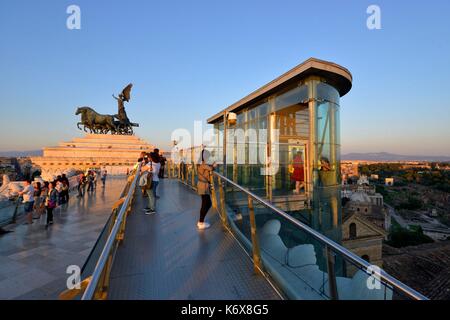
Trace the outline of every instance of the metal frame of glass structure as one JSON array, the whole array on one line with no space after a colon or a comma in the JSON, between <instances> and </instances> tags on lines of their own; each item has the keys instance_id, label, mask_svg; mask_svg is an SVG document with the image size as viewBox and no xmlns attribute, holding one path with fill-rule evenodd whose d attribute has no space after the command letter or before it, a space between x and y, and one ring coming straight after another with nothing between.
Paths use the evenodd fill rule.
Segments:
<instances>
[{"instance_id":1,"label":"metal frame of glass structure","mask_svg":"<svg viewBox=\"0 0 450 320\"><path fill-rule=\"evenodd\" d=\"M341 237L340 174L340 133L339 120L340 98L350 91L352 84L352 76L348 70L333 63L314 59L310 59L207 120L214 125L216 133L217 162L221 164L221 173L233 181L270 201L335 241L340 242ZM293 160L299 152L303 160L304 175L302 193L292 194L295 189L292 177L292 166ZM236 123L230 124L228 118L230 113L236 113ZM261 130L266 130L266 134L261 134ZM257 134L247 133L256 130ZM266 170L262 175L261 170Z\"/></svg>"}]
</instances>

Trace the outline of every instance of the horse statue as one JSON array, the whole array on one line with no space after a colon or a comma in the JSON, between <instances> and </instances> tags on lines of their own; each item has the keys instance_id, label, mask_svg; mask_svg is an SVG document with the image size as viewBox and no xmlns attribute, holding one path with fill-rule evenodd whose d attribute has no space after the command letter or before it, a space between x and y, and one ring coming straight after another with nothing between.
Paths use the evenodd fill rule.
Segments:
<instances>
[{"instance_id":1,"label":"horse statue","mask_svg":"<svg viewBox=\"0 0 450 320\"><path fill-rule=\"evenodd\" d=\"M101 133L105 134L109 132L115 135L116 131L116 127L115 123L114 116L110 115L103 115L98 113L90 107L79 107L76 111L75 115L81 115L81 122L78 122L77 125L78 129L88 132L87 129L89 129L91 133ZM84 126L83 130L79 125L83 125Z\"/></svg>"},{"instance_id":2,"label":"horse statue","mask_svg":"<svg viewBox=\"0 0 450 320\"><path fill-rule=\"evenodd\" d=\"M99 114L90 107L81 107L77 109L75 115L81 114L81 122L76 123L79 130L84 130L85 132L96 133L106 134L108 133L122 135L133 135L133 127L139 127L139 124L130 121L125 110L125 106L124 102L129 102L131 98L131 90L133 86L130 82L122 91L117 98L113 93L113 98L117 100L118 106L118 113L114 115L103 115ZM79 127L83 125L83 128Z\"/></svg>"}]
</instances>

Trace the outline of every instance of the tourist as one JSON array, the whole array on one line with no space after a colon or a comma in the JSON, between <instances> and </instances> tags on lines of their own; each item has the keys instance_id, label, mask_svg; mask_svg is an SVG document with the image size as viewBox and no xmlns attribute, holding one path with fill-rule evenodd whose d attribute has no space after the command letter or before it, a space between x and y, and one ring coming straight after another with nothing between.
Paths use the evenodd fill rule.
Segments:
<instances>
[{"instance_id":1,"label":"tourist","mask_svg":"<svg viewBox=\"0 0 450 320\"><path fill-rule=\"evenodd\" d=\"M61 200L61 203L64 204L68 203L69 201L69 188L68 183L64 180L62 180Z\"/></svg>"},{"instance_id":2,"label":"tourist","mask_svg":"<svg viewBox=\"0 0 450 320\"><path fill-rule=\"evenodd\" d=\"M141 162L142 164L141 168L141 172L142 172L142 168L149 163L150 159L149 153L145 153L142 158ZM143 196L145 198L147 197L146 186L141 186L142 197ZM141 158L138 159L138 160L139 161Z\"/></svg>"},{"instance_id":3,"label":"tourist","mask_svg":"<svg viewBox=\"0 0 450 320\"><path fill-rule=\"evenodd\" d=\"M94 190L94 176L93 171L90 170L88 173L87 178L88 187L87 191L89 192Z\"/></svg>"},{"instance_id":4,"label":"tourist","mask_svg":"<svg viewBox=\"0 0 450 320\"><path fill-rule=\"evenodd\" d=\"M46 195L48 191L49 186L49 182L48 181L44 181L44 183L41 187L41 197L46 197Z\"/></svg>"},{"instance_id":5,"label":"tourist","mask_svg":"<svg viewBox=\"0 0 450 320\"><path fill-rule=\"evenodd\" d=\"M321 157L319 164L319 185L323 187L331 186L337 184L337 179L336 175L334 171L332 171L332 167L330 162L328 158L324 157Z\"/></svg>"},{"instance_id":6,"label":"tourist","mask_svg":"<svg viewBox=\"0 0 450 320\"><path fill-rule=\"evenodd\" d=\"M107 170L105 169L103 169L101 173L102 187L106 187L105 186L107 175Z\"/></svg>"},{"instance_id":7,"label":"tourist","mask_svg":"<svg viewBox=\"0 0 450 320\"><path fill-rule=\"evenodd\" d=\"M161 197L157 196L157 189L159 182L159 174L161 166L160 162L160 158L159 153L155 152L154 152L150 154L150 159L152 163L153 171L153 192L155 199L159 199ZM157 150L159 149L154 149Z\"/></svg>"},{"instance_id":8,"label":"tourist","mask_svg":"<svg viewBox=\"0 0 450 320\"><path fill-rule=\"evenodd\" d=\"M86 183L86 178L84 174L85 173L81 173L78 178L78 188L77 186L78 192L78 196L79 198L84 196L85 187Z\"/></svg>"},{"instance_id":9,"label":"tourist","mask_svg":"<svg viewBox=\"0 0 450 320\"><path fill-rule=\"evenodd\" d=\"M66 175L67 174L62 174L61 179L63 192L62 196L63 200L63 203L67 203L69 202L70 184L69 180Z\"/></svg>"},{"instance_id":10,"label":"tourist","mask_svg":"<svg viewBox=\"0 0 450 320\"><path fill-rule=\"evenodd\" d=\"M59 177L54 181L55 185L55 188L57 192L58 203L59 205L62 204L63 192L62 187L61 176L57 176Z\"/></svg>"},{"instance_id":11,"label":"tourist","mask_svg":"<svg viewBox=\"0 0 450 320\"><path fill-rule=\"evenodd\" d=\"M26 215L27 221L26 225L27 224L31 225L33 222L33 218L32 213L33 215L34 195L34 191L35 191L32 185L31 184L31 179L30 181L29 179L25 181L25 185L24 189L20 192L19 191L19 195L23 197L24 208Z\"/></svg>"},{"instance_id":12,"label":"tourist","mask_svg":"<svg viewBox=\"0 0 450 320\"><path fill-rule=\"evenodd\" d=\"M57 192L55 188L55 182L50 182L49 185L46 200L47 217L46 228L48 228L48 226L53 224L53 211L57 206L57 202L58 196Z\"/></svg>"},{"instance_id":13,"label":"tourist","mask_svg":"<svg viewBox=\"0 0 450 320\"><path fill-rule=\"evenodd\" d=\"M327 157L322 157L320 163L320 171L331 171L331 166L330 162Z\"/></svg>"},{"instance_id":14,"label":"tourist","mask_svg":"<svg viewBox=\"0 0 450 320\"><path fill-rule=\"evenodd\" d=\"M67 174L62 174L61 178L61 182L64 182L65 181L70 188L69 180L66 175Z\"/></svg>"},{"instance_id":15,"label":"tourist","mask_svg":"<svg viewBox=\"0 0 450 320\"><path fill-rule=\"evenodd\" d=\"M48 191L49 187L49 182L45 181L43 185L41 187L40 205L39 210L39 217L41 217L45 210L45 204Z\"/></svg>"},{"instance_id":16,"label":"tourist","mask_svg":"<svg viewBox=\"0 0 450 320\"><path fill-rule=\"evenodd\" d=\"M147 154L148 156L147 152L141 152L139 158L138 158L136 163L133 168L134 171L136 171L140 164L144 165L144 158Z\"/></svg>"},{"instance_id":17,"label":"tourist","mask_svg":"<svg viewBox=\"0 0 450 320\"><path fill-rule=\"evenodd\" d=\"M41 184L40 182L36 182L33 184L34 190L34 212L37 213L37 217L36 215L33 219L39 219L41 215L41 193L42 191Z\"/></svg>"},{"instance_id":18,"label":"tourist","mask_svg":"<svg viewBox=\"0 0 450 320\"><path fill-rule=\"evenodd\" d=\"M144 159L144 163L141 168L141 175L139 185L146 194L148 200L148 204L146 208L144 208L145 214L149 215L156 213L156 208L155 204L156 200L153 191L153 183L154 169L153 164L149 157L145 155Z\"/></svg>"},{"instance_id":19,"label":"tourist","mask_svg":"<svg viewBox=\"0 0 450 320\"><path fill-rule=\"evenodd\" d=\"M300 190L305 188L304 177L304 170L303 153L300 151L298 151L295 156L293 160L291 178L291 180L295 182L295 187L294 194L300 194Z\"/></svg>"},{"instance_id":20,"label":"tourist","mask_svg":"<svg viewBox=\"0 0 450 320\"><path fill-rule=\"evenodd\" d=\"M141 152L139 157L137 161L138 164L142 162L143 162L145 156L148 155L147 152L143 151L144 152Z\"/></svg>"},{"instance_id":21,"label":"tourist","mask_svg":"<svg viewBox=\"0 0 450 320\"><path fill-rule=\"evenodd\" d=\"M167 160L163 155L161 152L160 157L160 162L161 166L159 174L159 178L162 179L164 178L164 173Z\"/></svg>"},{"instance_id":22,"label":"tourist","mask_svg":"<svg viewBox=\"0 0 450 320\"><path fill-rule=\"evenodd\" d=\"M210 194L210 181L212 172L216 166L215 162L211 165L207 164L210 159L210 154L207 150L203 150L201 156L201 163L198 168L198 176L197 191L201 198L202 202L200 212L200 217L196 227L200 230L206 229L210 227L210 224L204 221L207 214L212 205Z\"/></svg>"},{"instance_id":23,"label":"tourist","mask_svg":"<svg viewBox=\"0 0 450 320\"><path fill-rule=\"evenodd\" d=\"M93 172L93 186L96 191L97 185L98 175L96 170L91 171Z\"/></svg>"},{"instance_id":24,"label":"tourist","mask_svg":"<svg viewBox=\"0 0 450 320\"><path fill-rule=\"evenodd\" d=\"M184 161L184 158L181 158L179 166L180 178L183 182L184 181L187 179L186 174L187 168L185 167L187 167Z\"/></svg>"}]
</instances>

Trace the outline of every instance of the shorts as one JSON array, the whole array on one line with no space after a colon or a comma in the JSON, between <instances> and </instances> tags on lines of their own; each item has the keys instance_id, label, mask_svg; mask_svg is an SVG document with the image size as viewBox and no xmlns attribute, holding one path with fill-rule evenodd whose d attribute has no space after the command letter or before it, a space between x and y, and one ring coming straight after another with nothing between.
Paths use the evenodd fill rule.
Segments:
<instances>
[{"instance_id":1,"label":"shorts","mask_svg":"<svg viewBox=\"0 0 450 320\"><path fill-rule=\"evenodd\" d=\"M33 209L34 201L30 202L26 202L24 205L24 209L26 213L29 213L33 211Z\"/></svg>"}]
</instances>

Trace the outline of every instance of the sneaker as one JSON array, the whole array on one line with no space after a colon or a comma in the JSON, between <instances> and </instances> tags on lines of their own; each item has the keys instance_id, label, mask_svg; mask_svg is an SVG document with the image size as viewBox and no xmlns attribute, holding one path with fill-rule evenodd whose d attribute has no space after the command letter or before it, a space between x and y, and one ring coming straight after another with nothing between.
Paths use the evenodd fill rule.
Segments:
<instances>
[{"instance_id":1,"label":"sneaker","mask_svg":"<svg viewBox=\"0 0 450 320\"><path fill-rule=\"evenodd\" d=\"M157 212L153 210L149 210L144 213L147 215L151 215L156 213Z\"/></svg>"},{"instance_id":2,"label":"sneaker","mask_svg":"<svg viewBox=\"0 0 450 320\"><path fill-rule=\"evenodd\" d=\"M203 230L206 229L210 227L210 224L206 222L199 222L197 223L197 227L199 230Z\"/></svg>"},{"instance_id":3,"label":"sneaker","mask_svg":"<svg viewBox=\"0 0 450 320\"><path fill-rule=\"evenodd\" d=\"M143 208L144 213L145 212L150 211L150 208Z\"/></svg>"}]
</instances>

